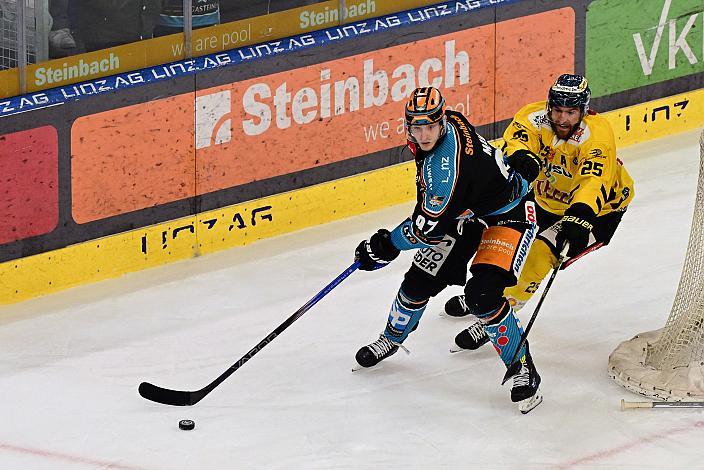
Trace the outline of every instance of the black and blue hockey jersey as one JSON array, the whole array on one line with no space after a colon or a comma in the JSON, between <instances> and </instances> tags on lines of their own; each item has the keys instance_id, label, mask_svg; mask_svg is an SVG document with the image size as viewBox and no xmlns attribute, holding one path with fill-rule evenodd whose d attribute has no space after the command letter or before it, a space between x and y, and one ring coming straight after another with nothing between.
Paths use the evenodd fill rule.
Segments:
<instances>
[{"instance_id":1,"label":"black and blue hockey jersey","mask_svg":"<svg viewBox=\"0 0 704 470\"><path fill-rule=\"evenodd\" d=\"M446 234L453 230L462 219L487 217L504 213L515 207L529 191L529 184L517 173L506 165L501 151L493 147L481 136L461 113L447 110L446 132L431 151L425 152L412 143L407 144L415 156L417 171L416 178L417 200L413 214L392 231L391 240L398 249L404 250L422 248L438 244Z\"/></svg>"}]
</instances>

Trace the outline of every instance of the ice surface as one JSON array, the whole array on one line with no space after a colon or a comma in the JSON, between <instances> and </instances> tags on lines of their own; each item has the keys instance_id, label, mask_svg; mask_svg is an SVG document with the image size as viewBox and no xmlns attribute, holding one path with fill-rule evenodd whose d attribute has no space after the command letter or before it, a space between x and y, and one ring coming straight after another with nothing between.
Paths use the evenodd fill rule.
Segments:
<instances>
[{"instance_id":1,"label":"ice surface","mask_svg":"<svg viewBox=\"0 0 704 470\"><path fill-rule=\"evenodd\" d=\"M357 348L375 339L384 326L388 309L412 256L406 252L381 272L356 272L196 406L178 409L145 401L136 392L143 379L170 388L199 389L220 374L349 265L356 244L382 226L391 228L411 212L407 204L256 243L247 247L182 262L0 309L0 383L3 425L0 429L0 469L265 469L650 468L697 468L701 465L704 415L697 410L619 410L620 398L639 399L608 379L606 358L620 341L664 325L674 296L687 243L698 167L698 132L691 132L625 149L620 154L636 182L636 197L611 245L559 274L531 334L531 349L543 379L544 403L524 417L509 400L509 388L499 386L504 371L493 348L451 355L447 347L466 321L438 316L437 312L457 287L432 300L418 330L405 343L412 354L399 352L376 369L350 373ZM195 431L179 431L179 419L195 419ZM519 314L527 322L538 296Z\"/></svg>"}]
</instances>

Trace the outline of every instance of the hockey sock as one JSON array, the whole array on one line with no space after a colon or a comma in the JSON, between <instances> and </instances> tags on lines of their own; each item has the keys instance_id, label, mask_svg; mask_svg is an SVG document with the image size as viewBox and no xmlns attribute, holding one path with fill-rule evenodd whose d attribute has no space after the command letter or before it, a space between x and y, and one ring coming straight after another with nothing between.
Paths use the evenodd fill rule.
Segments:
<instances>
[{"instance_id":1,"label":"hockey sock","mask_svg":"<svg viewBox=\"0 0 704 470\"><path fill-rule=\"evenodd\" d=\"M490 340L499 354L503 362L508 368L520 341L523 330L514 314L513 310L507 301L504 301L499 308L477 316L483 323ZM525 344L517 357L521 358L525 355L526 349Z\"/></svg>"},{"instance_id":2,"label":"hockey sock","mask_svg":"<svg viewBox=\"0 0 704 470\"><path fill-rule=\"evenodd\" d=\"M537 239L531 247L526 261L516 285L506 288L503 293L504 297L509 300L515 312L518 312L530 299L538 289L542 281L545 277L554 267L557 263L557 258L548 244L541 239Z\"/></svg>"},{"instance_id":3,"label":"hockey sock","mask_svg":"<svg viewBox=\"0 0 704 470\"><path fill-rule=\"evenodd\" d=\"M404 341L410 332L414 331L428 303L429 299L412 299L403 292L403 289L399 289L398 293L391 307L386 327L383 335L395 342L400 343Z\"/></svg>"}]
</instances>

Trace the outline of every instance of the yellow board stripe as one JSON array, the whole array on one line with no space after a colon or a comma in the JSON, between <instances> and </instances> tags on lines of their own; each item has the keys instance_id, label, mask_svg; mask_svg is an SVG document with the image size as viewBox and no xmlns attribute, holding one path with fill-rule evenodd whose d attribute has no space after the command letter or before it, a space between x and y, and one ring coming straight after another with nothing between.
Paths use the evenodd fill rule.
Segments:
<instances>
[{"instance_id":1,"label":"yellow board stripe","mask_svg":"<svg viewBox=\"0 0 704 470\"><path fill-rule=\"evenodd\" d=\"M123 274L250 243L259 239L271 237L413 200L415 196L415 166L412 161L378 170L240 204L135 230L0 264L0 304L12 303L87 283L113 278ZM704 88L647 103L633 106L604 114L613 126L618 148L701 127L704 123Z\"/></svg>"},{"instance_id":2,"label":"yellow board stripe","mask_svg":"<svg viewBox=\"0 0 704 470\"><path fill-rule=\"evenodd\" d=\"M382 170L354 176L199 214L74 245L64 248L0 264L0 304L12 303L87 283L113 278L123 274L233 247L246 245L254 241L405 202L415 197L415 167L411 164L401 164Z\"/></svg>"}]
</instances>

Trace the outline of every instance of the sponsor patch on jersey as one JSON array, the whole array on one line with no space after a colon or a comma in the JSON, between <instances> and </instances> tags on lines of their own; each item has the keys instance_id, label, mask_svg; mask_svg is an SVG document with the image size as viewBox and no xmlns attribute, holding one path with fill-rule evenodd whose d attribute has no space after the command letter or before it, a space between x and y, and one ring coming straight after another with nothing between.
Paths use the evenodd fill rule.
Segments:
<instances>
[{"instance_id":1,"label":"sponsor patch on jersey","mask_svg":"<svg viewBox=\"0 0 704 470\"><path fill-rule=\"evenodd\" d=\"M507 271L511 270L512 264L522 233L512 228L503 226L493 226L484 230L479 246L472 264L487 264L499 267Z\"/></svg>"},{"instance_id":2,"label":"sponsor patch on jersey","mask_svg":"<svg viewBox=\"0 0 704 470\"><path fill-rule=\"evenodd\" d=\"M466 156L470 156L474 154L473 142L471 134L468 128L458 115L451 115L451 120L452 118L456 127L462 134L464 136L465 142L464 152Z\"/></svg>"},{"instance_id":3,"label":"sponsor patch on jersey","mask_svg":"<svg viewBox=\"0 0 704 470\"><path fill-rule=\"evenodd\" d=\"M596 148L589 151L589 155L594 158L605 158L604 152L600 149Z\"/></svg>"},{"instance_id":4,"label":"sponsor patch on jersey","mask_svg":"<svg viewBox=\"0 0 704 470\"><path fill-rule=\"evenodd\" d=\"M580 142L580 141L583 136L585 131L583 127L579 127L581 128L576 129L574 133L571 135L569 140L572 140L576 142Z\"/></svg>"},{"instance_id":5,"label":"sponsor patch on jersey","mask_svg":"<svg viewBox=\"0 0 704 470\"><path fill-rule=\"evenodd\" d=\"M439 270L442 266L449 255L456 242L456 239L448 235L446 235L438 245L432 247L428 247L417 251L414 256L413 263L415 266L433 276L436 276Z\"/></svg>"},{"instance_id":6,"label":"sponsor patch on jersey","mask_svg":"<svg viewBox=\"0 0 704 470\"><path fill-rule=\"evenodd\" d=\"M553 175L551 174L561 175L571 179L573 176L567 169L560 165L549 163L546 167L545 174L548 176ZM567 161L564 165L566 166Z\"/></svg>"},{"instance_id":7,"label":"sponsor patch on jersey","mask_svg":"<svg viewBox=\"0 0 704 470\"><path fill-rule=\"evenodd\" d=\"M513 274L518 278L526 262L530 248L536 236L536 225L534 224L522 234L512 265ZM526 211L527 217L529 211L528 204L532 204L532 202L526 203Z\"/></svg>"},{"instance_id":8,"label":"sponsor patch on jersey","mask_svg":"<svg viewBox=\"0 0 704 470\"><path fill-rule=\"evenodd\" d=\"M526 201L525 206L526 216L526 220L527 220L533 224L537 224L537 219L536 214L535 203L532 201Z\"/></svg>"},{"instance_id":9,"label":"sponsor patch on jersey","mask_svg":"<svg viewBox=\"0 0 704 470\"><path fill-rule=\"evenodd\" d=\"M550 127L550 122L547 117L545 109L531 114L528 117L529 121L533 123L536 128L539 129L544 126L546 127Z\"/></svg>"}]
</instances>

